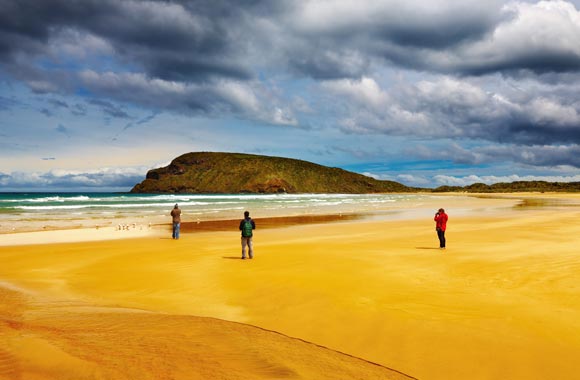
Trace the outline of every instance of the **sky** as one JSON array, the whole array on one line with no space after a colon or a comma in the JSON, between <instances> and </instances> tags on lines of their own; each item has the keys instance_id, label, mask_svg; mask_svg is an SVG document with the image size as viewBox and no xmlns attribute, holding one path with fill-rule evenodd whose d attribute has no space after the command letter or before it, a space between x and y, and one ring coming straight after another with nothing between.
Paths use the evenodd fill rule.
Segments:
<instances>
[{"instance_id":1,"label":"sky","mask_svg":"<svg viewBox=\"0 0 580 380\"><path fill-rule=\"evenodd\" d=\"M198 151L238 152L295 158L418 187L506 182L521 180L580 181L580 1L430 0L292 0L201 1L71 0L0 0L0 191L128 191L153 168L164 166L181 154Z\"/></svg>"}]
</instances>

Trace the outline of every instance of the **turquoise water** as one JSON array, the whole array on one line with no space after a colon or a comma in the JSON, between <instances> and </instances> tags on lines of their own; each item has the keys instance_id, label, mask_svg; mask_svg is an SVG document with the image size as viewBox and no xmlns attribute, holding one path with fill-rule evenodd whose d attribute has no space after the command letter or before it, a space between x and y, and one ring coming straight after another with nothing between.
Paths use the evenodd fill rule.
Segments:
<instances>
[{"instance_id":1,"label":"turquoise water","mask_svg":"<svg viewBox=\"0 0 580 380\"><path fill-rule=\"evenodd\" d=\"M293 216L307 214L327 214L369 212L387 212L400 209L406 204L420 202L433 196L413 194L278 194L272 195L238 194L224 195L172 194L88 193L0 193L0 232L67 227L116 225L125 223L146 224L158 224L168 222L168 214L176 202L183 211L184 221L228 219L238 218L248 209L254 217L281 216Z\"/></svg>"}]
</instances>

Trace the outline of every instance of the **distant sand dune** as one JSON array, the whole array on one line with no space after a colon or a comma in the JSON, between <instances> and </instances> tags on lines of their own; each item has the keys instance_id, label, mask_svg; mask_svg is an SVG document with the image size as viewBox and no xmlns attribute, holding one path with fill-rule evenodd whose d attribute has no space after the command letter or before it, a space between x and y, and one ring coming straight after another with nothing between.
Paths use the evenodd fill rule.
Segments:
<instances>
[{"instance_id":1,"label":"distant sand dune","mask_svg":"<svg viewBox=\"0 0 580 380\"><path fill-rule=\"evenodd\" d=\"M0 287L1 317L0 338L8 343L9 351L0 348L0 378L13 379L72 380L94 379L113 380L120 379L300 379L413 379L394 370L307 342L253 326L211 318L170 315L117 309L89 308L78 305L37 303L13 290Z\"/></svg>"}]
</instances>

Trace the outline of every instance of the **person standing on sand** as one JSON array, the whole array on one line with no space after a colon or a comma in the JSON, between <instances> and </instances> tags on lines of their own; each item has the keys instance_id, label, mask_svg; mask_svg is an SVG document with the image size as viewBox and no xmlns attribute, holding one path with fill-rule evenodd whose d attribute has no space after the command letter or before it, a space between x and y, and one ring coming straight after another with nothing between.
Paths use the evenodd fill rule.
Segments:
<instances>
[{"instance_id":1,"label":"person standing on sand","mask_svg":"<svg viewBox=\"0 0 580 380\"><path fill-rule=\"evenodd\" d=\"M446 224L448 220L448 216L445 212L443 208L440 208L436 214L435 215L434 220L436 223L436 229L440 244L440 249L445 249L446 247L445 230L446 232Z\"/></svg>"},{"instance_id":2,"label":"person standing on sand","mask_svg":"<svg viewBox=\"0 0 580 380\"><path fill-rule=\"evenodd\" d=\"M253 242L252 244L253 231L256 227L255 228L255 223L250 217L248 211L244 211L244 219L240 221L239 229L241 232L242 256L242 260L246 258L245 252L246 250L246 245L248 248L249 259L253 259Z\"/></svg>"},{"instance_id":3,"label":"person standing on sand","mask_svg":"<svg viewBox=\"0 0 580 380\"><path fill-rule=\"evenodd\" d=\"M181 216L181 210L176 203L173 209L170 214L172 217L173 230L172 237L174 239L179 239L180 230Z\"/></svg>"}]
</instances>

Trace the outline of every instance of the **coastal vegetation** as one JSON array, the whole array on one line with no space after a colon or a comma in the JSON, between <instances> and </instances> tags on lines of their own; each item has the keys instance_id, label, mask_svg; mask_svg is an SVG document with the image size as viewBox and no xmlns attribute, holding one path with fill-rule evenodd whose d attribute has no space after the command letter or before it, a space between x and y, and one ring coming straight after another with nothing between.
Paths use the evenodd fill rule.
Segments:
<instances>
[{"instance_id":1,"label":"coastal vegetation","mask_svg":"<svg viewBox=\"0 0 580 380\"><path fill-rule=\"evenodd\" d=\"M515 192L580 192L580 182L571 182L521 181L488 185L483 183L477 183L463 187L459 186L443 186L432 189L410 187L394 181L379 180L338 168L329 167L301 160L278 157L237 153L205 152L192 152L177 157L168 166L149 170L145 180L133 187L131 193L182 193L201 194L278 193L323 193L362 194L375 193L430 192L502 193Z\"/></svg>"},{"instance_id":2,"label":"coastal vegetation","mask_svg":"<svg viewBox=\"0 0 580 380\"><path fill-rule=\"evenodd\" d=\"M483 183L477 183L463 187L455 186L442 186L433 190L433 192L457 192L480 193L497 193L520 192L580 192L580 182L558 182L536 181L517 181L507 183L505 182L488 185Z\"/></svg>"},{"instance_id":3,"label":"coastal vegetation","mask_svg":"<svg viewBox=\"0 0 580 380\"><path fill-rule=\"evenodd\" d=\"M382 181L366 176L341 169L328 167L301 160L277 157L236 153L195 152L185 154L176 158L166 167L150 170L147 174L145 180L135 186L130 192L137 193L190 193L195 194L232 193L342 193L346 194L367 193L408 192L417 190L393 181Z\"/></svg>"}]
</instances>

